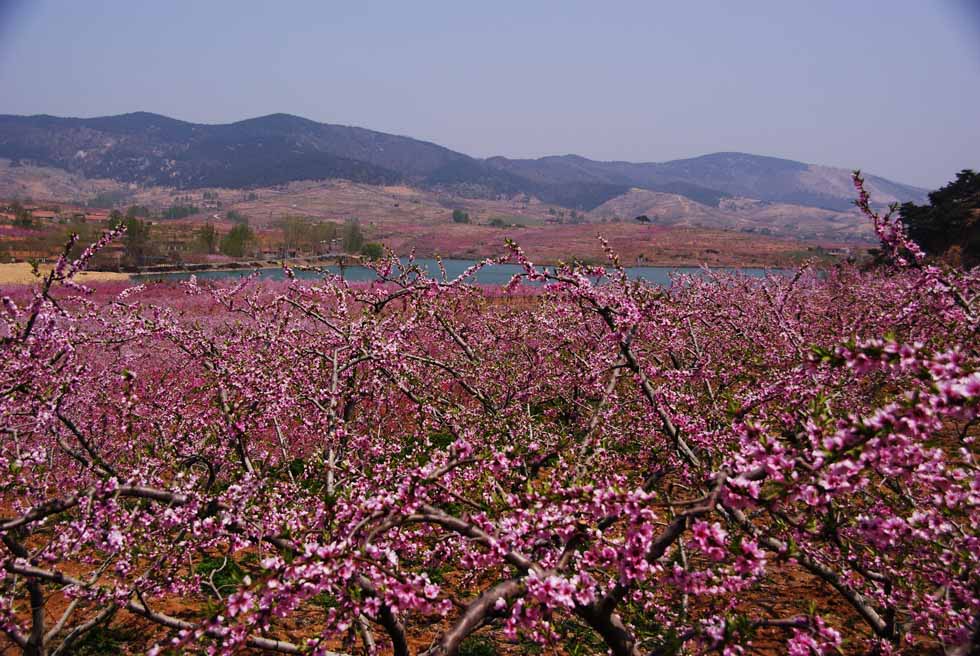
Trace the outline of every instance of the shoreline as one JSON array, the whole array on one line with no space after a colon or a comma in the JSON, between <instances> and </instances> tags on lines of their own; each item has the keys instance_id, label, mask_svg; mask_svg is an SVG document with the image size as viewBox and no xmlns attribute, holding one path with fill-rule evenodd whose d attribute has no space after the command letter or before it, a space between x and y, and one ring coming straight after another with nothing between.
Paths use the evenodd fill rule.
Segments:
<instances>
[{"instance_id":1,"label":"shoreline","mask_svg":"<svg viewBox=\"0 0 980 656\"><path fill-rule=\"evenodd\" d=\"M106 281L139 280L156 276L165 277L173 275L204 273L249 273L253 271L281 269L284 263L292 268L317 267L367 268L365 262L360 256L321 256L317 258L292 258L280 261L264 260L218 263L190 263L182 265L159 265L119 270L90 269L79 274L81 281L97 282ZM653 260L640 263L623 264L625 269L649 268L664 269L698 269L705 267L712 269L790 269L799 266L802 262L772 263L750 262L732 263ZM32 274L31 265L26 262L0 264L0 285L30 284L38 281ZM446 257L444 261L478 262L485 258L466 258ZM558 261L543 261L534 263L539 266L554 267ZM42 274L49 272L53 265L45 264L40 267ZM832 264L815 257L817 266ZM596 266L609 266L607 264L587 263ZM427 260L436 258L417 258Z\"/></svg>"},{"instance_id":2,"label":"shoreline","mask_svg":"<svg viewBox=\"0 0 980 656\"><path fill-rule=\"evenodd\" d=\"M639 264L624 264L623 268L628 270L645 268L670 270L679 269L700 269L706 267L714 270L718 269L735 270L745 269L766 270L782 270L793 269L801 265L801 262L771 263L742 263L670 262L656 261ZM237 273L246 274L254 271L282 269L282 263L269 263L228 267L217 265L205 268L169 268L165 271L157 270L144 270L137 272L124 273L133 279L151 277L201 273ZM302 261L286 262L293 269L302 270L306 267L322 266L339 267L337 263L313 263ZM459 262L476 263L483 260L479 258L448 258L443 258L443 262ZM342 265L347 269L366 269L367 265L362 261ZM542 261L533 263L538 267L556 267L560 262ZM590 263L584 263L590 266L602 266L609 267L608 263ZM425 257L415 260L435 261L436 258ZM817 266L829 264L829 262L816 262Z\"/></svg>"},{"instance_id":3,"label":"shoreline","mask_svg":"<svg viewBox=\"0 0 980 656\"><path fill-rule=\"evenodd\" d=\"M342 266L346 267L363 266L361 256L353 255L346 255L340 256L330 255L290 258L279 260L249 260L215 263L198 263L155 265L140 267L126 267L118 272L131 276L141 276L159 274L172 274L206 272L229 272L281 268L284 264L292 267L311 266Z\"/></svg>"}]
</instances>

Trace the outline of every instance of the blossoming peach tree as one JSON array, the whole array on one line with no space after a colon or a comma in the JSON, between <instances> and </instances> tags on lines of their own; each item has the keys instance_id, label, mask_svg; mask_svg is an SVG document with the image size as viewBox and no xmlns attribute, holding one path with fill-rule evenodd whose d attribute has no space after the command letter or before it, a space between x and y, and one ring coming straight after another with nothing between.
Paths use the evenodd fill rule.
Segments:
<instances>
[{"instance_id":1,"label":"blossoming peach tree","mask_svg":"<svg viewBox=\"0 0 980 656\"><path fill-rule=\"evenodd\" d=\"M108 234L74 262L65 257L31 294L4 296L0 344L0 627L8 643L30 655L69 653L87 633L129 615L154 628L145 647L154 653L203 652L456 654L483 635L508 654L550 645L565 653L611 653L618 656L701 653L977 653L980 645L980 474L977 463L979 275L930 265L894 216L875 213L857 175L859 201L893 259L890 269L863 272L851 267L755 278L715 273L677 277L669 289L630 280L611 254L608 267L535 267L515 245L507 259L524 267L507 289L494 291L438 276L392 258L377 266L379 282L360 286L332 277L272 284L248 278L234 287L184 282L161 297L155 285L92 292L74 280L93 253L116 235Z\"/></svg>"}]
</instances>

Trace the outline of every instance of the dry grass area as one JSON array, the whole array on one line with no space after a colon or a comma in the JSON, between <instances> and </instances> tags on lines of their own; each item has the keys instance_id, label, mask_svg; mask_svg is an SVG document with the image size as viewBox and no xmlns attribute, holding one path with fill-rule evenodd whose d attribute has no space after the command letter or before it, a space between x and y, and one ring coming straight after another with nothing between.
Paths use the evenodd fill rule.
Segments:
<instances>
[{"instance_id":1,"label":"dry grass area","mask_svg":"<svg viewBox=\"0 0 980 656\"><path fill-rule=\"evenodd\" d=\"M159 209L169 206L177 196L190 195L199 198L204 191L213 192L222 203L221 215L232 209L249 216L252 226L262 227L273 223L284 216L297 215L335 221L356 217L366 226L408 223L430 225L450 223L453 209L461 209L469 213L474 223L485 223L494 218L518 217L543 223L549 215L547 210L558 207L534 201L471 199L403 186L376 186L340 180L294 182L280 187L251 190L216 189L183 191L155 188L141 190L134 194L132 202ZM201 211L199 218L210 217L215 211ZM249 201L249 193L258 197Z\"/></svg>"},{"instance_id":2,"label":"dry grass area","mask_svg":"<svg viewBox=\"0 0 980 656\"><path fill-rule=\"evenodd\" d=\"M9 263L0 264L0 286L31 284L39 280L34 274L31 265L25 262ZM79 280L83 282L88 281L108 281L129 280L129 274L97 271L95 272L84 272L79 275ZM39 270L43 276L52 269L50 265L42 265Z\"/></svg>"}]
</instances>

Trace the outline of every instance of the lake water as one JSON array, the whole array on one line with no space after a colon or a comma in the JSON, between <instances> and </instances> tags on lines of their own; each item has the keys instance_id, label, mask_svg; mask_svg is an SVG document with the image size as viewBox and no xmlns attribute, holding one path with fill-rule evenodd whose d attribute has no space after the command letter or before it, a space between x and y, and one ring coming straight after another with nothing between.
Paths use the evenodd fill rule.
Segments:
<instances>
[{"instance_id":1,"label":"lake water","mask_svg":"<svg viewBox=\"0 0 980 656\"><path fill-rule=\"evenodd\" d=\"M698 274L704 270L696 267L665 267L645 266L627 268L628 275L635 279L642 279L657 285L669 285L671 273ZM223 279L235 280L249 274L253 270L237 270L235 271L208 271L155 274L145 274L133 277L140 280L185 280L194 274L198 280ZM523 271L520 266L511 264L501 264L485 268L472 278L472 282L488 285L503 285L509 282L514 275ZM362 267L344 267L343 274L346 279L352 281L372 281L376 279L375 273L370 269ZM443 264L450 279L455 278L468 268L477 262L473 260L443 260ZM737 269L725 268L718 268L714 270L732 271L736 270L748 276L760 277L768 273L784 273L786 269L741 268ZM415 261L432 276L440 276L438 264L434 259L419 259ZM259 269L259 277L263 279L282 280L285 276L281 268ZM320 274L314 272L295 270L297 277L309 279L319 278ZM332 273L341 275L341 268L334 266L325 268Z\"/></svg>"}]
</instances>

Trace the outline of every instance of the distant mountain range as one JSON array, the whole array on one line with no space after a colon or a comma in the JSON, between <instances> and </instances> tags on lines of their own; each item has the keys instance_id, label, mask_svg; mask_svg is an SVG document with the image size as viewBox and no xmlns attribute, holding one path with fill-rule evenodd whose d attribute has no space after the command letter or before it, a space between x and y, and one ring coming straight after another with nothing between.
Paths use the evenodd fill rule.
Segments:
<instances>
[{"instance_id":1,"label":"distant mountain range","mask_svg":"<svg viewBox=\"0 0 980 656\"><path fill-rule=\"evenodd\" d=\"M337 178L372 184L402 183L480 198L525 194L572 209L591 210L634 189L679 195L716 208L727 198L744 198L842 211L849 209L854 195L847 170L743 153L716 153L694 158L657 163L603 162L570 155L534 159L476 158L427 142L356 127L325 124L286 114L277 114L220 125L194 124L151 113L135 113L87 119L47 116L0 115L0 158L58 168L89 178L108 178L126 182L182 188L219 187L234 188L267 187L298 180ZM898 201L924 202L927 190L871 175L866 177L874 200L882 204Z\"/></svg>"}]
</instances>

